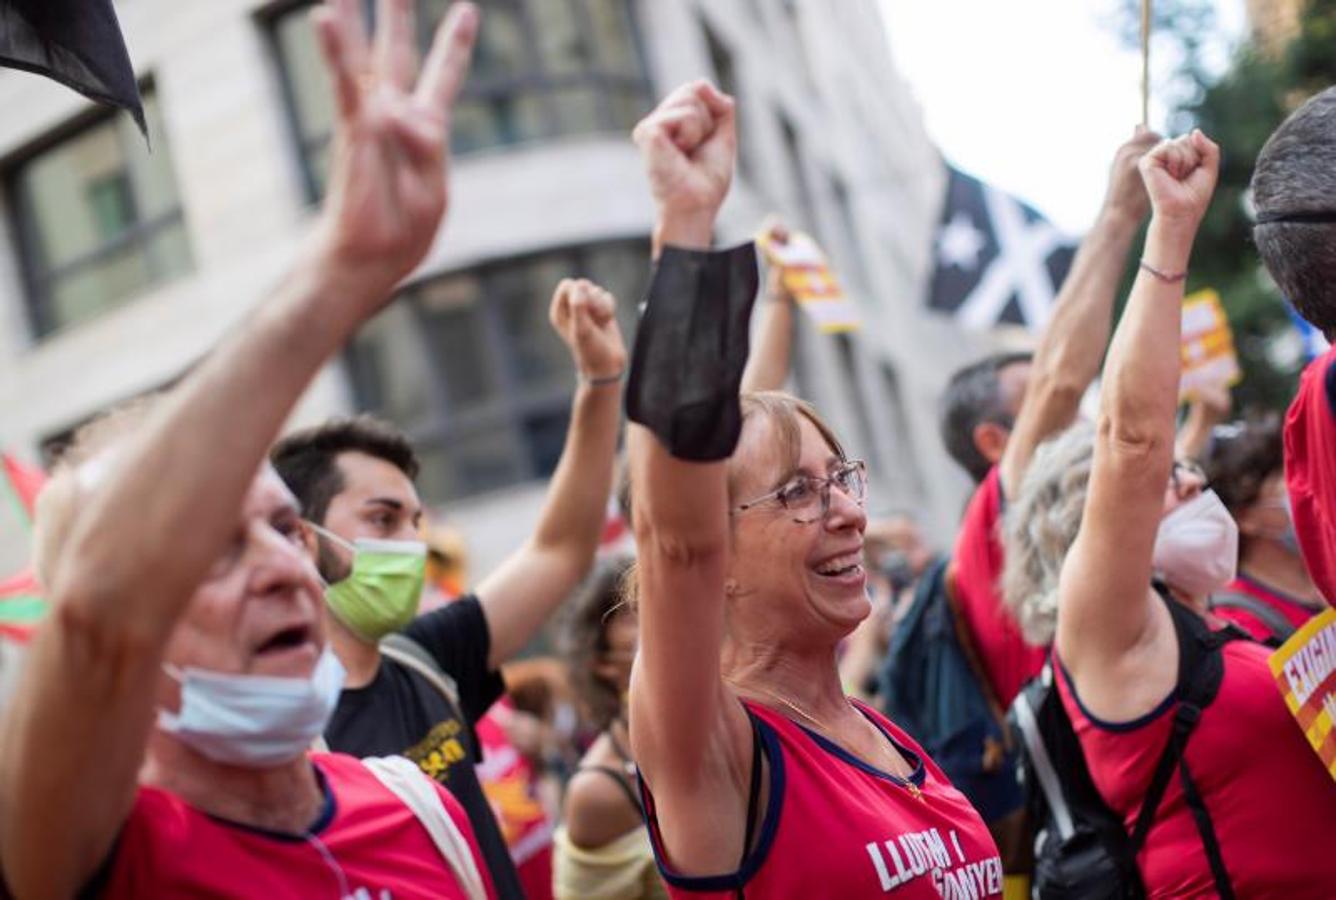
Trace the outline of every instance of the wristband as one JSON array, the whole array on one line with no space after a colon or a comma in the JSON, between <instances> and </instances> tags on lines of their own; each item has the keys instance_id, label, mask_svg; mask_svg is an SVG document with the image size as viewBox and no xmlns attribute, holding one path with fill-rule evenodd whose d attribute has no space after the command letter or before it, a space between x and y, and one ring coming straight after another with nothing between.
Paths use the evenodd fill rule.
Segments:
<instances>
[{"instance_id":1,"label":"wristband","mask_svg":"<svg viewBox=\"0 0 1336 900\"><path fill-rule=\"evenodd\" d=\"M1171 274L1162 271L1152 266L1143 259L1139 261L1139 267L1165 283L1175 283L1183 281L1188 276L1186 271Z\"/></svg>"},{"instance_id":2,"label":"wristband","mask_svg":"<svg viewBox=\"0 0 1336 900\"><path fill-rule=\"evenodd\" d=\"M578 376L580 381L591 387L600 387L620 383L625 375L625 367L623 369L612 375L597 377L591 377L580 371Z\"/></svg>"}]
</instances>

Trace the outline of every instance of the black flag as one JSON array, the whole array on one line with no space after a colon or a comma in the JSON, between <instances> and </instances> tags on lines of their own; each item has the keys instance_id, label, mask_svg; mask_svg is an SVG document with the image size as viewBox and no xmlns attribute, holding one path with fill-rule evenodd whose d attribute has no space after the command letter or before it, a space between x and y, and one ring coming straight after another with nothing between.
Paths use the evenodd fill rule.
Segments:
<instances>
[{"instance_id":1,"label":"black flag","mask_svg":"<svg viewBox=\"0 0 1336 900\"><path fill-rule=\"evenodd\" d=\"M935 267L929 297L929 308L953 315L961 324L974 329L985 329L1000 323L1020 324L1037 331L1048 319L1057 288L1065 277L1075 252L1075 244L1032 207L948 165L949 179L945 202L933 245Z\"/></svg>"},{"instance_id":2,"label":"black flag","mask_svg":"<svg viewBox=\"0 0 1336 900\"><path fill-rule=\"evenodd\" d=\"M132 65L110 0L0 0L0 66L22 69L53 79L96 101L125 109L132 115L142 133L147 134L142 104Z\"/></svg>"}]
</instances>

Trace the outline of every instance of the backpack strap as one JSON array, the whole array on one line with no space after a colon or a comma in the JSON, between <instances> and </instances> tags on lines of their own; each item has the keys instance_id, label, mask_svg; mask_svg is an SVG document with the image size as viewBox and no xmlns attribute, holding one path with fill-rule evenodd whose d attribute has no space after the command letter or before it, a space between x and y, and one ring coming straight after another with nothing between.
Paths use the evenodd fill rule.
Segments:
<instances>
[{"instance_id":1,"label":"backpack strap","mask_svg":"<svg viewBox=\"0 0 1336 900\"><path fill-rule=\"evenodd\" d=\"M1040 731L1031 690L1028 686L1019 693L1012 706L1012 712L1039 785L1062 840L1069 840L1075 833L1073 818L1058 774L1053 764L1043 737ZM1044 690L1052 690L1052 661L1046 663L1039 678Z\"/></svg>"},{"instance_id":2,"label":"backpack strap","mask_svg":"<svg viewBox=\"0 0 1336 900\"><path fill-rule=\"evenodd\" d=\"M468 840L449 815L440 797L436 784L413 762L401 756L365 758L362 762L380 782L385 787L410 809L428 834L468 900L486 900L487 895Z\"/></svg>"},{"instance_id":3,"label":"backpack strap","mask_svg":"<svg viewBox=\"0 0 1336 900\"><path fill-rule=\"evenodd\" d=\"M1231 608L1241 609L1258 618L1269 631L1277 647L1290 637L1296 629L1282 614L1258 598L1244 593L1230 591L1214 595L1210 599L1210 609Z\"/></svg>"},{"instance_id":4,"label":"backpack strap","mask_svg":"<svg viewBox=\"0 0 1336 900\"><path fill-rule=\"evenodd\" d=\"M435 659L420 643L401 633L392 633L381 639L379 646L380 652L386 657L415 671L429 682L447 701L453 709L463 712L459 699L459 692L455 680L443 670Z\"/></svg>"},{"instance_id":5,"label":"backpack strap","mask_svg":"<svg viewBox=\"0 0 1336 900\"><path fill-rule=\"evenodd\" d=\"M1234 894L1209 812L1190 774L1184 752L1188 740L1198 724L1203 712L1216 698L1223 678L1224 662L1221 647L1229 641L1244 638L1241 633L1233 629L1211 631L1201 616L1172 599L1158 583L1156 588L1169 609L1179 648L1179 660L1177 686L1178 703L1167 744L1160 758L1145 796L1131 838L1132 853L1138 854L1147 837L1160 801L1175 770L1179 771L1186 802L1191 810L1207 857L1218 894L1226 900L1232 900Z\"/></svg>"}]
</instances>

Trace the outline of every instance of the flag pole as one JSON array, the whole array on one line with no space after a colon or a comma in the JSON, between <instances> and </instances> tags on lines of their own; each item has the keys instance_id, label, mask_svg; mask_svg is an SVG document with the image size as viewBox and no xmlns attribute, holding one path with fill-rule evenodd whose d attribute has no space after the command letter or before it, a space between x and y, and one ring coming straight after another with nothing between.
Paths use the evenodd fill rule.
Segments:
<instances>
[{"instance_id":1,"label":"flag pole","mask_svg":"<svg viewBox=\"0 0 1336 900\"><path fill-rule=\"evenodd\" d=\"M1151 0L1141 0L1141 42L1142 64L1141 99L1141 106L1142 110L1141 123L1144 128L1148 128L1149 80L1150 37L1151 25Z\"/></svg>"}]
</instances>

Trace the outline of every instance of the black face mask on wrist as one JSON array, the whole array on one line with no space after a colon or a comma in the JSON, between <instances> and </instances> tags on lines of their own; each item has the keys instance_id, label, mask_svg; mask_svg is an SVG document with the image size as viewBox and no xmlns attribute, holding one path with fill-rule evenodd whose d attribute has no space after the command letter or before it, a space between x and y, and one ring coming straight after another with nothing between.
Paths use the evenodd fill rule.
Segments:
<instances>
[{"instance_id":1,"label":"black face mask on wrist","mask_svg":"<svg viewBox=\"0 0 1336 900\"><path fill-rule=\"evenodd\" d=\"M759 281L754 245L750 242L722 251L697 251L665 246L653 274L630 365L626 399L627 418L650 429L674 457L691 461L717 461L730 457L742 429L739 390L749 351L749 320Z\"/></svg>"}]
</instances>

